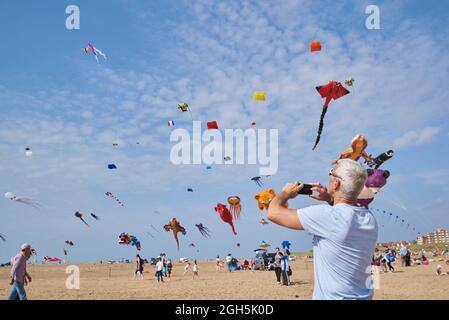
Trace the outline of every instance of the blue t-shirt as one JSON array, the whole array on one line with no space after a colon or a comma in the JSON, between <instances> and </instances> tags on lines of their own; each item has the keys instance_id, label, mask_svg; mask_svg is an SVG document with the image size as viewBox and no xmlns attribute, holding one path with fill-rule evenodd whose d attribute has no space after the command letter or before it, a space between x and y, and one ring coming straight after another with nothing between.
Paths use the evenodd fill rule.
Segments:
<instances>
[{"instance_id":1,"label":"blue t-shirt","mask_svg":"<svg viewBox=\"0 0 449 320\"><path fill-rule=\"evenodd\" d=\"M313 299L317 300L328 299L371 299L373 294L370 267L378 235L378 225L373 215L365 207L357 207L344 204L338 204L334 206L324 205L317 205L298 210L299 219L305 230L314 236L313 240L314 264L314 277L315 281Z\"/></svg>"}]
</instances>

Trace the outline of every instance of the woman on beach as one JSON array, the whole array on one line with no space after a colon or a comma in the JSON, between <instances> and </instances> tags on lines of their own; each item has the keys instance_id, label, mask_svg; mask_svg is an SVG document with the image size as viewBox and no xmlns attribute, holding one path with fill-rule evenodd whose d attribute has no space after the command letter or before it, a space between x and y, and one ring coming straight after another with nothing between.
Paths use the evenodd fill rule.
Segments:
<instances>
[{"instance_id":1,"label":"woman on beach","mask_svg":"<svg viewBox=\"0 0 449 320\"><path fill-rule=\"evenodd\" d=\"M194 279L196 275L198 278L198 268L197 261L195 258L194 262L193 269L192 268L193 274L192 279Z\"/></svg>"},{"instance_id":2,"label":"woman on beach","mask_svg":"<svg viewBox=\"0 0 449 320\"><path fill-rule=\"evenodd\" d=\"M136 256L136 269L134 273L133 280L135 280L137 275L138 273L143 281L144 276L143 275L143 260L138 253Z\"/></svg>"},{"instance_id":3,"label":"woman on beach","mask_svg":"<svg viewBox=\"0 0 449 320\"><path fill-rule=\"evenodd\" d=\"M220 258L217 254L216 261L216 271L220 272L221 271L222 263Z\"/></svg>"},{"instance_id":4,"label":"woman on beach","mask_svg":"<svg viewBox=\"0 0 449 320\"><path fill-rule=\"evenodd\" d=\"M168 260L167 263L166 267L167 269L168 278L170 279L171 278L171 274L173 266L171 260Z\"/></svg>"},{"instance_id":5,"label":"woman on beach","mask_svg":"<svg viewBox=\"0 0 449 320\"><path fill-rule=\"evenodd\" d=\"M288 249L285 249L284 253L282 257L282 284L286 286L290 286L290 282L289 275L291 271L290 272L289 259L290 253Z\"/></svg>"},{"instance_id":6,"label":"woman on beach","mask_svg":"<svg viewBox=\"0 0 449 320\"><path fill-rule=\"evenodd\" d=\"M156 275L159 283L160 282L164 282L163 279L163 272L162 274L163 268L163 263L161 258L159 258L156 264Z\"/></svg>"},{"instance_id":7,"label":"woman on beach","mask_svg":"<svg viewBox=\"0 0 449 320\"><path fill-rule=\"evenodd\" d=\"M282 253L281 253L279 248L276 248L275 252L274 261L274 269L276 277L276 282L278 285L281 284L281 278L282 268L281 264L282 260Z\"/></svg>"}]
</instances>

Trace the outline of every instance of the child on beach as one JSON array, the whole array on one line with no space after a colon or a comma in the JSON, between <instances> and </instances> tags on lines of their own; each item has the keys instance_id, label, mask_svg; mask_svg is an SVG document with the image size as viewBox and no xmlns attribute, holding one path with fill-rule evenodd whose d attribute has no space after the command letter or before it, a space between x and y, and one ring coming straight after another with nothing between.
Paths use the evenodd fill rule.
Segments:
<instances>
[{"instance_id":1,"label":"child on beach","mask_svg":"<svg viewBox=\"0 0 449 320\"><path fill-rule=\"evenodd\" d=\"M216 261L216 271L220 272L222 267L222 263L220 258L217 254Z\"/></svg>"},{"instance_id":2,"label":"child on beach","mask_svg":"<svg viewBox=\"0 0 449 320\"><path fill-rule=\"evenodd\" d=\"M192 271L193 271L192 279L194 279L196 275L198 278L198 269L197 260L195 260L194 263Z\"/></svg>"},{"instance_id":3,"label":"child on beach","mask_svg":"<svg viewBox=\"0 0 449 320\"><path fill-rule=\"evenodd\" d=\"M187 262L184 268L184 272L183 275L185 275L188 271L190 267L190 262Z\"/></svg>"}]
</instances>

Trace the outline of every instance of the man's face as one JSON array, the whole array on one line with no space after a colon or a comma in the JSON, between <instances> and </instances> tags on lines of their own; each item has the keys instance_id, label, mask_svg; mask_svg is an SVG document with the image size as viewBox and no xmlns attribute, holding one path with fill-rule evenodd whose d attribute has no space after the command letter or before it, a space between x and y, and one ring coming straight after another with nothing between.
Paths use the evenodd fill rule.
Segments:
<instances>
[{"instance_id":1,"label":"man's face","mask_svg":"<svg viewBox=\"0 0 449 320\"><path fill-rule=\"evenodd\" d=\"M28 258L32 255L31 249L30 248L26 248L25 250L24 248L24 252L23 250L25 256Z\"/></svg>"}]
</instances>

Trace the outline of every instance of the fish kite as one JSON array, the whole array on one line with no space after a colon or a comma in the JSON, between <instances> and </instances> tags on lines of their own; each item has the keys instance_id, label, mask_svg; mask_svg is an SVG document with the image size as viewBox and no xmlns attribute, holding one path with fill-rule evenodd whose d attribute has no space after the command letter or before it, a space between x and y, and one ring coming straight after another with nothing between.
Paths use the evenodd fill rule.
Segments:
<instances>
[{"instance_id":1,"label":"fish kite","mask_svg":"<svg viewBox=\"0 0 449 320\"><path fill-rule=\"evenodd\" d=\"M234 218L234 219L238 220L240 217L242 207L240 202L240 198L237 196L229 196L227 200L229 205L229 209L232 214L233 214Z\"/></svg>"},{"instance_id":2,"label":"fish kite","mask_svg":"<svg viewBox=\"0 0 449 320\"><path fill-rule=\"evenodd\" d=\"M226 223L228 223L231 227L234 234L235 235L237 235L237 232L235 230L233 223L233 217L231 213L225 205L221 203L218 203L214 209L219 214L221 219Z\"/></svg>"},{"instance_id":3,"label":"fish kite","mask_svg":"<svg viewBox=\"0 0 449 320\"><path fill-rule=\"evenodd\" d=\"M374 160L365 152L366 147L368 146L368 142L366 137L362 134L358 134L352 139L351 143L351 147L347 149L340 155L338 159L333 161L334 165L338 160L345 159L350 159L356 161L357 161L362 157L364 158L366 163L370 163Z\"/></svg>"},{"instance_id":4,"label":"fish kite","mask_svg":"<svg viewBox=\"0 0 449 320\"><path fill-rule=\"evenodd\" d=\"M73 215L76 217L80 219L85 225L89 227L89 225L83 218L84 213L78 211Z\"/></svg>"},{"instance_id":5,"label":"fish kite","mask_svg":"<svg viewBox=\"0 0 449 320\"><path fill-rule=\"evenodd\" d=\"M378 169L384 162L392 158L394 154L394 151L392 150L388 150L390 151L385 152L373 159L371 163L368 164L371 168L374 167L374 169Z\"/></svg>"},{"instance_id":6,"label":"fish kite","mask_svg":"<svg viewBox=\"0 0 449 320\"><path fill-rule=\"evenodd\" d=\"M287 249L290 250L291 243L289 241L285 240L281 243L281 245L283 249Z\"/></svg>"},{"instance_id":7,"label":"fish kite","mask_svg":"<svg viewBox=\"0 0 449 320\"><path fill-rule=\"evenodd\" d=\"M119 200L121 199L119 199L110 192L106 192L105 194L106 196L111 198L115 200L120 206L124 207L124 204Z\"/></svg>"},{"instance_id":8,"label":"fish kite","mask_svg":"<svg viewBox=\"0 0 449 320\"><path fill-rule=\"evenodd\" d=\"M195 225L198 229L201 234L205 237L210 237L210 230L201 223L199 224L195 224Z\"/></svg>"},{"instance_id":9,"label":"fish kite","mask_svg":"<svg viewBox=\"0 0 449 320\"><path fill-rule=\"evenodd\" d=\"M180 232L184 235L186 235L186 231L184 227L183 228L179 222L178 222L176 218L173 218L169 221L170 222L162 227L168 232L171 230L173 231L174 238L177 244L177 247L179 251L179 243L178 236L178 232Z\"/></svg>"},{"instance_id":10,"label":"fish kite","mask_svg":"<svg viewBox=\"0 0 449 320\"><path fill-rule=\"evenodd\" d=\"M74 245L73 241L69 240L66 240L65 243L70 246L73 246Z\"/></svg>"},{"instance_id":11,"label":"fish kite","mask_svg":"<svg viewBox=\"0 0 449 320\"><path fill-rule=\"evenodd\" d=\"M321 86L317 86L316 89L323 99L324 97L325 100L320 118L320 120L317 137L314 145L312 149L314 151L320 141L320 137L323 129L324 123L324 118L328 108L329 104L332 99L336 100L350 93L340 82L333 81L329 81L329 83Z\"/></svg>"},{"instance_id":12,"label":"fish kite","mask_svg":"<svg viewBox=\"0 0 449 320\"><path fill-rule=\"evenodd\" d=\"M29 147L25 148L25 155L28 157L30 157L33 153L31 149L32 148L27 148Z\"/></svg>"},{"instance_id":13,"label":"fish kite","mask_svg":"<svg viewBox=\"0 0 449 320\"><path fill-rule=\"evenodd\" d=\"M263 184L262 183L260 180L261 180L261 177L259 176L257 176L250 179L255 182L259 187L262 187Z\"/></svg>"},{"instance_id":14,"label":"fish kite","mask_svg":"<svg viewBox=\"0 0 449 320\"><path fill-rule=\"evenodd\" d=\"M93 45L89 43L87 47L86 47L82 49L87 55L90 51L95 57L98 64L99 63L98 54L102 56L106 61L107 59L107 58L105 54L97 48L93 46Z\"/></svg>"},{"instance_id":15,"label":"fish kite","mask_svg":"<svg viewBox=\"0 0 449 320\"><path fill-rule=\"evenodd\" d=\"M138 251L142 250L141 249L141 245L139 240L133 235L127 234L129 233L122 232L119 236L119 244L135 246Z\"/></svg>"},{"instance_id":16,"label":"fish kite","mask_svg":"<svg viewBox=\"0 0 449 320\"><path fill-rule=\"evenodd\" d=\"M0 233L0 239L5 242L6 240L6 236L5 235Z\"/></svg>"},{"instance_id":17,"label":"fish kite","mask_svg":"<svg viewBox=\"0 0 449 320\"><path fill-rule=\"evenodd\" d=\"M45 256L43 257L45 261L52 262L60 262L64 261L62 259L58 257L53 257Z\"/></svg>"},{"instance_id":18,"label":"fish kite","mask_svg":"<svg viewBox=\"0 0 449 320\"><path fill-rule=\"evenodd\" d=\"M89 214L96 220L99 220L99 217L93 213Z\"/></svg>"},{"instance_id":19,"label":"fish kite","mask_svg":"<svg viewBox=\"0 0 449 320\"><path fill-rule=\"evenodd\" d=\"M4 195L6 199L7 199L24 204L31 206L37 209L38 209L42 206L41 205L32 199L26 197L18 196L11 192L6 192Z\"/></svg>"},{"instance_id":20,"label":"fish kite","mask_svg":"<svg viewBox=\"0 0 449 320\"><path fill-rule=\"evenodd\" d=\"M262 241L262 243L258 246L261 248L265 249L269 247L270 247L270 245L264 241Z\"/></svg>"}]
</instances>

